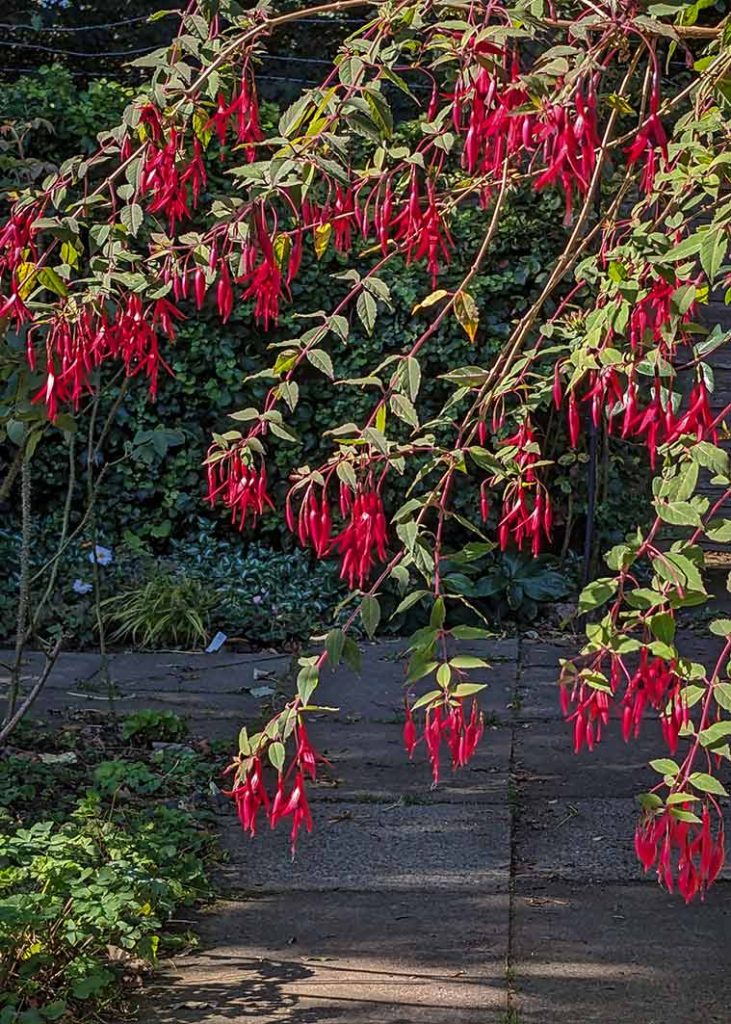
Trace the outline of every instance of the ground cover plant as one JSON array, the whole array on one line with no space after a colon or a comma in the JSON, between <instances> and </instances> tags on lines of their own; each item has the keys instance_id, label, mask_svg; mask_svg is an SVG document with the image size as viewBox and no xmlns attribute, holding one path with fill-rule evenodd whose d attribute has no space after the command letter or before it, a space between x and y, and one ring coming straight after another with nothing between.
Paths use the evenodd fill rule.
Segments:
<instances>
[{"instance_id":1,"label":"ground cover plant","mask_svg":"<svg viewBox=\"0 0 731 1024\"><path fill-rule=\"evenodd\" d=\"M350 593L342 623L328 633L321 653L301 657L296 696L258 733L242 730L233 791L243 826L254 834L260 814L290 827L293 847L301 829L313 827L305 790L319 763L305 728L321 672L341 660L357 663L354 624L372 636L383 616L382 591L389 580L402 591L396 614L426 604L429 618L411 636L404 739L410 756L422 745L437 785L445 755L455 769L468 762L484 732L478 701L484 661L459 652L459 642L484 636L469 576L462 568L499 550L513 560L507 595L517 601L519 554L539 557L553 541L557 527L549 484L563 453L553 450L559 422L570 450L601 431L644 446L654 476L649 519L606 553L607 573L584 587L578 607L588 617L585 646L561 668L561 699L577 748L596 745L615 708L626 740L638 734L647 711L659 715L669 754L651 762L659 780L644 796L635 841L641 863L688 900L705 894L724 862L721 774L729 757L731 620L715 618L709 629L720 640L717 660L705 666L685 654L676 627L684 612L706 602L701 539L724 545L731 532L719 513L731 493L728 455L719 445L726 408L713 409L709 354L727 340L718 325L703 323L703 307L727 282L731 29L707 3L516 0L516 4L347 0L279 13L262 4L247 12L224 0L190 4L170 45L142 59L152 79L91 156L65 161L58 174L18 199L0 235L6 372L15 389L6 424L16 452L22 510L29 506L33 460L47 433L72 434L74 409L98 406L102 376L144 380L154 400L184 319L183 305L215 307L225 325L240 302L250 302L261 332L275 331L290 301L289 337L273 334L271 362L251 369L251 402L231 411L232 427L214 433L205 459L209 504L226 509L236 529L254 529L278 508L295 540L319 559L334 559ZM534 299L512 317L496 349L460 363L445 355L439 374L446 391L437 409L422 400L423 371L443 324L456 325L474 345L489 314L489 299L475 287L511 199L523 190L552 196L561 207L566 236ZM364 25L345 40L321 86L305 90L271 130L262 127L256 81L257 58L271 33L300 19L353 8L365 9ZM271 489L271 462L299 440L291 421L300 405L302 372L320 374L322 388L349 395L343 422L325 431L326 457L292 465L284 500ZM391 353L356 373L340 373L340 355L386 322L396 298L384 274L394 261L425 267L428 283L409 305L414 328ZM306 246L319 259L340 252L326 309L297 288ZM460 209L479 210L480 233L465 249L458 231ZM394 96L410 103L414 136L395 137ZM404 501L392 508L386 482L401 478ZM27 635L28 589L21 580L20 634ZM697 492L701 476L712 473L716 497ZM86 452L89 478L100 446L92 440ZM208 151L219 159L222 175L208 174ZM448 268L470 251L455 282Z\"/></svg>"},{"instance_id":2,"label":"ground cover plant","mask_svg":"<svg viewBox=\"0 0 731 1024\"><path fill-rule=\"evenodd\" d=\"M207 745L158 742L164 736L184 737L186 723L170 713L147 711L111 721L108 716L77 715L56 729L24 723L0 763L0 1015L3 1024L38 1024L45 1021L127 1012L135 990L161 954L185 948L195 941L188 932L168 925L178 908L209 897L208 868L214 853L207 793L217 765Z\"/></svg>"}]
</instances>

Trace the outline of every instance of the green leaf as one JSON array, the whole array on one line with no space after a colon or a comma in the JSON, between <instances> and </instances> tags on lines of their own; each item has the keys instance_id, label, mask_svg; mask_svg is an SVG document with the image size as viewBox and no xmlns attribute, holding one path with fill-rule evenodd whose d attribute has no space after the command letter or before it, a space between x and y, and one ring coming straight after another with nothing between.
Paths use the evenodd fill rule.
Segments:
<instances>
[{"instance_id":1,"label":"green leaf","mask_svg":"<svg viewBox=\"0 0 731 1024\"><path fill-rule=\"evenodd\" d=\"M693 526L700 526L702 523L699 513L691 503L686 501L680 501L676 502L666 503L656 502L657 513L661 520L672 525Z\"/></svg>"},{"instance_id":2,"label":"green leaf","mask_svg":"<svg viewBox=\"0 0 731 1024\"><path fill-rule=\"evenodd\" d=\"M430 622L431 627L435 629L439 629L443 627L446 615L446 611L444 599L442 597L438 597L435 601L431 611Z\"/></svg>"},{"instance_id":3,"label":"green leaf","mask_svg":"<svg viewBox=\"0 0 731 1024\"><path fill-rule=\"evenodd\" d=\"M420 589L411 592L404 597L396 608L391 617L392 618L398 614L408 610L425 597L429 595L430 591L424 589Z\"/></svg>"},{"instance_id":4,"label":"green leaf","mask_svg":"<svg viewBox=\"0 0 731 1024\"><path fill-rule=\"evenodd\" d=\"M120 212L120 221L127 229L132 236L136 237L144 220L144 215L142 207L138 203L133 203L122 208Z\"/></svg>"},{"instance_id":5,"label":"green leaf","mask_svg":"<svg viewBox=\"0 0 731 1024\"><path fill-rule=\"evenodd\" d=\"M731 619L720 618L710 622L709 629L711 633L717 636L726 637L731 635Z\"/></svg>"},{"instance_id":6,"label":"green leaf","mask_svg":"<svg viewBox=\"0 0 731 1024\"><path fill-rule=\"evenodd\" d=\"M711 525L705 531L707 538L719 543L726 543L731 542L731 520L722 520L724 521L713 520Z\"/></svg>"},{"instance_id":7,"label":"green leaf","mask_svg":"<svg viewBox=\"0 0 731 1024\"><path fill-rule=\"evenodd\" d=\"M412 711L420 708L433 702L438 699L443 699L443 692L440 690L431 690L419 697L411 706Z\"/></svg>"},{"instance_id":8,"label":"green leaf","mask_svg":"<svg viewBox=\"0 0 731 1024\"><path fill-rule=\"evenodd\" d=\"M450 660L450 664L453 668L460 669L465 669L488 668L489 664L483 659L475 656L467 655L458 655Z\"/></svg>"},{"instance_id":9,"label":"green leaf","mask_svg":"<svg viewBox=\"0 0 731 1024\"><path fill-rule=\"evenodd\" d=\"M339 665L343 652L346 638L343 630L339 628L335 628L328 633L325 642L325 647L328 657L328 662L333 670Z\"/></svg>"},{"instance_id":10,"label":"green leaf","mask_svg":"<svg viewBox=\"0 0 731 1024\"><path fill-rule=\"evenodd\" d=\"M731 711L731 684L727 683L715 683L713 687L713 695L716 702L723 710Z\"/></svg>"},{"instance_id":11,"label":"green leaf","mask_svg":"<svg viewBox=\"0 0 731 1024\"><path fill-rule=\"evenodd\" d=\"M688 780L695 789L713 794L727 796L728 794L725 788L720 781L710 774L699 772L695 772L690 775Z\"/></svg>"},{"instance_id":12,"label":"green leaf","mask_svg":"<svg viewBox=\"0 0 731 1024\"><path fill-rule=\"evenodd\" d=\"M461 683L456 686L452 692L452 695L458 698L462 698L471 696L485 689L487 684L465 683Z\"/></svg>"},{"instance_id":13,"label":"green leaf","mask_svg":"<svg viewBox=\"0 0 731 1024\"><path fill-rule=\"evenodd\" d=\"M390 399L390 406L393 413L399 418L415 429L419 428L419 422L415 407L410 399L398 393L394 393Z\"/></svg>"},{"instance_id":14,"label":"green leaf","mask_svg":"<svg viewBox=\"0 0 731 1024\"><path fill-rule=\"evenodd\" d=\"M360 607L360 615L364 628L371 639L373 638L381 618L381 611L379 602L373 595L366 595L362 600Z\"/></svg>"},{"instance_id":15,"label":"green leaf","mask_svg":"<svg viewBox=\"0 0 731 1024\"><path fill-rule=\"evenodd\" d=\"M606 602L616 593L618 586L618 581L613 578L599 578L586 586L582 591L579 600L579 611L583 614L593 610Z\"/></svg>"},{"instance_id":16,"label":"green leaf","mask_svg":"<svg viewBox=\"0 0 731 1024\"><path fill-rule=\"evenodd\" d=\"M708 229L704 232L699 254L701 265L711 285L716 281L725 257L728 243L726 227L719 227Z\"/></svg>"},{"instance_id":17,"label":"green leaf","mask_svg":"<svg viewBox=\"0 0 731 1024\"><path fill-rule=\"evenodd\" d=\"M310 704L310 699L319 682L319 670L315 664L302 666L297 678L297 692L301 702L305 705Z\"/></svg>"},{"instance_id":18,"label":"green leaf","mask_svg":"<svg viewBox=\"0 0 731 1024\"><path fill-rule=\"evenodd\" d=\"M278 772L281 772L284 766L285 760L285 746L279 741L275 741L268 746L268 754L270 762Z\"/></svg>"},{"instance_id":19,"label":"green leaf","mask_svg":"<svg viewBox=\"0 0 731 1024\"><path fill-rule=\"evenodd\" d=\"M412 356L408 356L406 360L406 377L408 389L412 402L416 400L420 388L421 378L421 369L418 360Z\"/></svg>"},{"instance_id":20,"label":"green leaf","mask_svg":"<svg viewBox=\"0 0 731 1024\"><path fill-rule=\"evenodd\" d=\"M360 672L361 664L361 656L359 647L352 638L346 636L342 655L345 662L351 670L357 673Z\"/></svg>"},{"instance_id":21,"label":"green leaf","mask_svg":"<svg viewBox=\"0 0 731 1024\"><path fill-rule=\"evenodd\" d=\"M460 640L485 639L491 639L493 635L489 630L478 627L463 625L458 625L451 628L450 633L453 638Z\"/></svg>"},{"instance_id":22,"label":"green leaf","mask_svg":"<svg viewBox=\"0 0 731 1024\"><path fill-rule=\"evenodd\" d=\"M49 267L45 267L37 272L37 279L38 283L60 297L66 297L68 294L68 289L66 284L56 271Z\"/></svg>"},{"instance_id":23,"label":"green leaf","mask_svg":"<svg viewBox=\"0 0 731 1024\"><path fill-rule=\"evenodd\" d=\"M666 775L674 777L679 773L680 769L678 765L674 760L667 758L661 758L649 762L651 768L655 771L662 775Z\"/></svg>"},{"instance_id":24,"label":"green leaf","mask_svg":"<svg viewBox=\"0 0 731 1024\"><path fill-rule=\"evenodd\" d=\"M377 317L377 302L369 292L363 290L358 297L356 304L356 312L368 335L372 335L375 325Z\"/></svg>"},{"instance_id":25,"label":"green leaf","mask_svg":"<svg viewBox=\"0 0 731 1024\"><path fill-rule=\"evenodd\" d=\"M448 686L451 680L451 676L452 674L450 666L447 662L439 664L436 675L437 684L443 688Z\"/></svg>"},{"instance_id":26,"label":"green leaf","mask_svg":"<svg viewBox=\"0 0 731 1024\"><path fill-rule=\"evenodd\" d=\"M662 612L651 616L649 620L650 629L655 637L659 640L669 645L674 642L676 627L675 621L673 615L668 612Z\"/></svg>"},{"instance_id":27,"label":"green leaf","mask_svg":"<svg viewBox=\"0 0 731 1024\"><path fill-rule=\"evenodd\" d=\"M331 357L326 351L319 349L308 349L306 352L306 357L311 364L329 378L334 380L334 369Z\"/></svg>"},{"instance_id":28,"label":"green leaf","mask_svg":"<svg viewBox=\"0 0 731 1024\"><path fill-rule=\"evenodd\" d=\"M699 736L700 742L704 747L712 747L718 743L724 741L727 737L731 736L731 721L721 721L712 724L700 732Z\"/></svg>"}]
</instances>

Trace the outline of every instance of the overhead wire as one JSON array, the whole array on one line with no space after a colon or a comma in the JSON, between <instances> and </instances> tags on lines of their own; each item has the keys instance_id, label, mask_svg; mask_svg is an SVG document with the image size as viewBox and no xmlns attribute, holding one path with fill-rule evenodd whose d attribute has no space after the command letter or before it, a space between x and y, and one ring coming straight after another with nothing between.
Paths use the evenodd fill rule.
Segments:
<instances>
[{"instance_id":1,"label":"overhead wire","mask_svg":"<svg viewBox=\"0 0 731 1024\"><path fill-rule=\"evenodd\" d=\"M145 22L149 21L150 15L145 15L113 22L79 26L71 26L39 25L0 22L0 28L16 31L55 32L73 33L91 31L122 26L130 24ZM165 15L176 13L168 10Z\"/></svg>"}]
</instances>

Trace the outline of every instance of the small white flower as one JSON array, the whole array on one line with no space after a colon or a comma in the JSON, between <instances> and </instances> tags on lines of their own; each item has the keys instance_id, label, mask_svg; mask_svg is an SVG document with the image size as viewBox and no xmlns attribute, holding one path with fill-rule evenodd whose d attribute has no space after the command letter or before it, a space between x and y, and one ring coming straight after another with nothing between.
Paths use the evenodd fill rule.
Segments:
<instances>
[{"instance_id":1,"label":"small white flower","mask_svg":"<svg viewBox=\"0 0 731 1024\"><path fill-rule=\"evenodd\" d=\"M253 604L257 605L261 604L263 599L261 595L256 595L252 598Z\"/></svg>"},{"instance_id":2,"label":"small white flower","mask_svg":"<svg viewBox=\"0 0 731 1024\"><path fill-rule=\"evenodd\" d=\"M91 563L96 562L98 565L105 566L109 565L113 560L113 554L111 549L100 545L97 545L94 550L90 552L88 558Z\"/></svg>"},{"instance_id":3,"label":"small white flower","mask_svg":"<svg viewBox=\"0 0 731 1024\"><path fill-rule=\"evenodd\" d=\"M84 595L92 591L93 587L91 583L82 581L81 579L76 579L73 584L73 589L76 594Z\"/></svg>"}]
</instances>

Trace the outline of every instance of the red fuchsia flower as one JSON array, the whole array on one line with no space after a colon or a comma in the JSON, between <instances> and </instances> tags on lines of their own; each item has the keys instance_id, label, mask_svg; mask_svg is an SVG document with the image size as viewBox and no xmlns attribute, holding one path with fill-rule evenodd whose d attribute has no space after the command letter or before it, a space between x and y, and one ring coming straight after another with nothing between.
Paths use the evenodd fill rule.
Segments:
<instances>
[{"instance_id":1,"label":"red fuchsia flower","mask_svg":"<svg viewBox=\"0 0 731 1024\"><path fill-rule=\"evenodd\" d=\"M300 543L304 548L310 541L317 556L321 558L328 554L331 547L332 521L327 494L324 488L319 499L313 485L308 485L295 521L292 503L294 489L289 490L285 505L285 517L287 525L291 532L297 534Z\"/></svg>"},{"instance_id":2,"label":"red fuchsia flower","mask_svg":"<svg viewBox=\"0 0 731 1024\"><path fill-rule=\"evenodd\" d=\"M151 143L145 151L144 164L140 182L140 195L149 196L148 211L153 214L160 213L167 217L170 235L174 234L177 222L190 218L190 206L196 207L200 193L207 180L201 144L197 138L192 141L192 156L186 152L184 139L175 128L171 128L167 140L161 147Z\"/></svg>"},{"instance_id":3,"label":"red fuchsia flower","mask_svg":"<svg viewBox=\"0 0 731 1024\"><path fill-rule=\"evenodd\" d=\"M292 852L294 857L298 833L303 824L310 833L313 826L305 789L305 777L316 780L317 763L327 763L325 758L316 752L311 744L303 722L299 718L295 725L296 753L288 768L278 772L276 791L271 801L267 792L261 756L257 754L240 763L236 762L227 771L237 769L236 781L232 791L225 794L234 798L242 827L252 836L256 835L257 817L263 807L273 830L285 818L292 818L291 838ZM287 781L294 774L294 779L291 790L287 793Z\"/></svg>"},{"instance_id":4,"label":"red fuchsia flower","mask_svg":"<svg viewBox=\"0 0 731 1024\"><path fill-rule=\"evenodd\" d=\"M411 761L418 741L418 735L416 726L411 708L407 701L405 701L405 722L403 732L403 740L406 751Z\"/></svg>"},{"instance_id":5,"label":"red fuchsia flower","mask_svg":"<svg viewBox=\"0 0 731 1024\"><path fill-rule=\"evenodd\" d=\"M626 394L626 387L617 370L614 366L608 365L597 371L592 370L587 375L587 389L581 401L590 403L591 420L597 428L604 412L606 414L608 429L612 429L613 417L615 410L623 405ZM574 415L577 416L578 410L574 410ZM573 430L577 431L575 423Z\"/></svg>"},{"instance_id":6,"label":"red fuchsia flower","mask_svg":"<svg viewBox=\"0 0 731 1024\"><path fill-rule=\"evenodd\" d=\"M143 128L148 138L155 143L159 143L163 135L163 128L160 113L156 107L151 103L146 103L140 109L140 124Z\"/></svg>"},{"instance_id":7,"label":"red fuchsia flower","mask_svg":"<svg viewBox=\"0 0 731 1024\"><path fill-rule=\"evenodd\" d=\"M107 326L101 321L97 342L102 335L106 335L108 355L123 359L127 376L131 377L141 373L148 378L150 396L155 399L157 392L159 370L161 366L172 374L172 370L163 359L159 351L158 330L164 332L171 343L175 340L174 319L183 319L183 314L166 299L157 300L145 309L141 296L137 294L130 294L118 304L114 320Z\"/></svg>"},{"instance_id":8,"label":"red fuchsia flower","mask_svg":"<svg viewBox=\"0 0 731 1024\"><path fill-rule=\"evenodd\" d=\"M639 737L643 716L648 706L660 713L663 732L672 753L676 750L680 730L689 720L689 711L681 693L681 679L676 673L674 663L667 663L662 657L651 658L647 647L641 650L639 667L628 682L623 700L622 733L624 740L628 741L630 736Z\"/></svg>"},{"instance_id":9,"label":"red fuchsia flower","mask_svg":"<svg viewBox=\"0 0 731 1024\"><path fill-rule=\"evenodd\" d=\"M255 86L247 64L243 71L239 88L233 95L229 103L223 92L219 92L216 102L216 111L207 125L214 130L221 146L225 145L228 132L232 130L238 143L245 146L246 159L251 163L256 157L255 145L264 138L260 123L259 109Z\"/></svg>"},{"instance_id":10,"label":"red fuchsia flower","mask_svg":"<svg viewBox=\"0 0 731 1024\"><path fill-rule=\"evenodd\" d=\"M507 485L503 493L502 515L498 527L498 541L502 551L507 549L511 539L521 551L526 541L530 540L531 550L534 555L539 555L543 539L550 540L552 525L552 509L547 491L537 479L533 467L541 456L530 421L526 419L521 424L516 433L503 441L503 445L516 447L515 461L518 472L517 478Z\"/></svg>"},{"instance_id":11,"label":"red fuchsia flower","mask_svg":"<svg viewBox=\"0 0 731 1024\"><path fill-rule=\"evenodd\" d=\"M218 310L222 320L225 324L229 318L233 309L234 296L231 275L228 262L225 258L221 258L218 265L218 280L216 292L216 298Z\"/></svg>"},{"instance_id":12,"label":"red fuchsia flower","mask_svg":"<svg viewBox=\"0 0 731 1024\"><path fill-rule=\"evenodd\" d=\"M716 442L718 433L710 406L708 391L704 381L698 380L691 391L688 409L681 415L676 413L674 392L663 385L659 376L655 381L650 402L643 410L637 406L638 388L631 378L627 385L622 431L622 437L633 436L643 438L649 453L651 467L655 468L658 445L671 443L684 435L694 435L699 440L706 438Z\"/></svg>"},{"instance_id":13,"label":"red fuchsia flower","mask_svg":"<svg viewBox=\"0 0 731 1024\"><path fill-rule=\"evenodd\" d=\"M353 192L351 188L344 189L337 185L333 213L333 239L336 250L345 254L351 251L353 230L357 227L357 220L355 212L355 202Z\"/></svg>"},{"instance_id":14,"label":"red fuchsia flower","mask_svg":"<svg viewBox=\"0 0 731 1024\"><path fill-rule=\"evenodd\" d=\"M415 165L411 171L407 200L399 214L392 221L392 236L396 242L405 242L407 263L424 259L435 285L442 261L448 265L451 258L451 250L454 244L440 212L437 201L437 194L434 181L430 176L426 183L426 196L422 196L419 180L419 173Z\"/></svg>"},{"instance_id":15,"label":"red fuchsia flower","mask_svg":"<svg viewBox=\"0 0 731 1024\"><path fill-rule=\"evenodd\" d=\"M256 466L248 449L242 444L223 449L217 442L209 448L206 459L208 487L207 500L213 508L219 499L224 507L231 510L231 521L242 530L249 519L252 527L268 508L275 508L267 490L267 480L266 465L262 462L260 467Z\"/></svg>"},{"instance_id":16,"label":"red fuchsia flower","mask_svg":"<svg viewBox=\"0 0 731 1024\"><path fill-rule=\"evenodd\" d=\"M372 191L367 203L373 198L373 230L380 244L381 252L385 255L388 250L388 244L392 233L394 217L394 199L391 181L391 177L387 176L384 183L380 181ZM369 229L368 218L368 205L366 204L363 209L361 216L361 232L365 238L368 234Z\"/></svg>"},{"instance_id":17,"label":"red fuchsia flower","mask_svg":"<svg viewBox=\"0 0 731 1024\"><path fill-rule=\"evenodd\" d=\"M643 353L647 347L648 335L654 345L663 342L663 332L672 319L671 299L680 283L672 283L660 278L654 278L646 295L645 295L634 304L630 314L628 333L631 347ZM690 319L691 314L685 317Z\"/></svg>"},{"instance_id":18,"label":"red fuchsia flower","mask_svg":"<svg viewBox=\"0 0 731 1024\"><path fill-rule=\"evenodd\" d=\"M432 771L433 787L437 786L440 780L441 762L441 745L444 740L450 752L453 771L466 766L472 758L484 733L484 716L480 711L476 701L472 701L469 718L464 714L464 699L451 698L443 702L428 706L426 711L423 737ZM412 715L407 706L407 719L404 734L404 742L410 758L418 741Z\"/></svg>"},{"instance_id":19,"label":"red fuchsia flower","mask_svg":"<svg viewBox=\"0 0 731 1024\"><path fill-rule=\"evenodd\" d=\"M239 143L246 146L246 155L249 162L254 161L256 157L255 144L263 140L264 136L261 128L260 121L258 100L254 80L247 63L243 70L238 95L232 103L231 107L236 119L236 135Z\"/></svg>"},{"instance_id":20,"label":"red fuchsia flower","mask_svg":"<svg viewBox=\"0 0 731 1024\"><path fill-rule=\"evenodd\" d=\"M296 755L296 760L303 775L309 776L312 781L316 780L318 762L328 764L327 759L314 750L310 740L303 721L298 719L295 730L297 744Z\"/></svg>"},{"instance_id":21,"label":"red fuchsia flower","mask_svg":"<svg viewBox=\"0 0 731 1024\"><path fill-rule=\"evenodd\" d=\"M279 316L280 303L285 287L281 265L274 247L274 239L276 231L270 235L264 209L258 206L253 212L252 223L252 239L245 244L242 254L243 269L236 282L246 284L242 297L244 301L253 299L255 319L267 330L271 324L276 324ZM224 281L223 276L219 279L219 288L222 292L219 307L225 320L230 314L233 298L230 292L230 280Z\"/></svg>"},{"instance_id":22,"label":"red fuchsia flower","mask_svg":"<svg viewBox=\"0 0 731 1024\"><path fill-rule=\"evenodd\" d=\"M632 143L625 151L628 165L632 166L644 157L644 165L641 183L646 194L652 190L655 176L660 167L660 157L665 165L668 161L668 141L666 133L658 114L660 102L658 87L654 84L650 98L650 114L639 130Z\"/></svg>"},{"instance_id":23,"label":"red fuchsia flower","mask_svg":"<svg viewBox=\"0 0 731 1024\"><path fill-rule=\"evenodd\" d=\"M30 311L21 297L19 289L19 285L14 283L12 292L10 296L6 298L0 296L0 320L7 318L13 325L15 331L18 332L27 323L32 322L33 318Z\"/></svg>"},{"instance_id":24,"label":"red fuchsia flower","mask_svg":"<svg viewBox=\"0 0 731 1024\"><path fill-rule=\"evenodd\" d=\"M700 817L693 821L680 820L672 811L677 810L687 814L692 812L693 803L689 800L676 804L672 807L646 813L639 822L635 834L635 851L646 873L655 866L659 883L672 893L676 885L687 904L697 896L702 899L719 874L725 859L725 843L723 819L716 805L717 825L714 831L711 821L711 812L708 803L704 804Z\"/></svg>"},{"instance_id":25,"label":"red fuchsia flower","mask_svg":"<svg viewBox=\"0 0 731 1024\"><path fill-rule=\"evenodd\" d=\"M21 263L35 263L37 259L35 239L37 233L32 226L35 220L41 216L43 210L36 204L18 209L14 208L5 224L0 227L0 281L7 275L14 277ZM16 293L20 282L14 281L13 292Z\"/></svg>"},{"instance_id":26,"label":"red fuchsia flower","mask_svg":"<svg viewBox=\"0 0 731 1024\"><path fill-rule=\"evenodd\" d=\"M573 723L574 753L579 753L585 746L591 751L596 743L600 742L604 729L608 726L613 698L618 688L622 674L621 660L615 655L610 655L610 667L608 679L602 677L594 680L597 685L593 685L583 674L561 679L560 692L560 704L565 720ZM593 673L600 673L604 659L602 655L592 666Z\"/></svg>"},{"instance_id":27,"label":"red fuchsia flower","mask_svg":"<svg viewBox=\"0 0 731 1024\"><path fill-rule=\"evenodd\" d=\"M382 501L379 493L366 484L348 499L341 499L343 507L348 508L349 521L341 532L334 540L332 546L341 556L341 578L347 580L350 588L363 587L370 575L376 560L382 561L386 560L387 527Z\"/></svg>"},{"instance_id":28,"label":"red fuchsia flower","mask_svg":"<svg viewBox=\"0 0 731 1024\"><path fill-rule=\"evenodd\" d=\"M596 161L596 151L600 145L596 127L596 102L594 92L590 88L585 99L580 89L575 92L576 116L564 106L547 104L540 120L534 130L534 137L541 150L542 159L547 167L534 183L535 189L539 191L551 185L560 185L565 197L565 222L569 224L572 218L574 191L583 196L588 192Z\"/></svg>"},{"instance_id":29,"label":"red fuchsia flower","mask_svg":"<svg viewBox=\"0 0 731 1024\"><path fill-rule=\"evenodd\" d=\"M603 730L608 726L612 694L605 689L592 686L582 678L574 686L570 694L568 686L562 686L560 695L562 711L567 721L573 722L574 753L579 753L585 745L591 752L595 744L601 741ZM570 710L573 704L574 710Z\"/></svg>"},{"instance_id":30,"label":"red fuchsia flower","mask_svg":"<svg viewBox=\"0 0 731 1024\"><path fill-rule=\"evenodd\" d=\"M294 784L288 796L285 795L284 784L281 776L276 796L271 808L270 817L270 825L273 830L281 820L288 817L292 817L292 823L290 836L292 855L295 855L298 834L303 824L309 834L313 830L313 822L307 799L304 778L302 771L298 771L295 776Z\"/></svg>"},{"instance_id":31,"label":"red fuchsia flower","mask_svg":"<svg viewBox=\"0 0 731 1024\"><path fill-rule=\"evenodd\" d=\"M263 770L260 757L253 757L248 768L242 777L237 780L232 791L226 795L234 797L238 817L243 829L253 837L256 833L257 819L259 812L262 807L269 813L270 803L263 779Z\"/></svg>"},{"instance_id":32,"label":"red fuchsia flower","mask_svg":"<svg viewBox=\"0 0 731 1024\"><path fill-rule=\"evenodd\" d=\"M456 132L464 137L462 164L471 174L498 175L506 157L515 157L534 148L533 134L536 118L531 111L531 99L520 80L520 69L517 51L510 56L507 50L481 40L473 48L476 60L480 66L475 76L469 69L456 84L452 107L452 119ZM496 58L492 68L483 66L490 56Z\"/></svg>"},{"instance_id":33,"label":"red fuchsia flower","mask_svg":"<svg viewBox=\"0 0 731 1024\"><path fill-rule=\"evenodd\" d=\"M160 354L158 334L164 333L171 343L175 338L175 320L183 318L181 312L167 299L159 299L145 307L141 295L130 294L119 299L113 320L109 320L105 312L88 303L78 311L65 304L45 327L46 380L32 401L45 403L50 420L56 419L61 406L76 406L89 388L90 375L106 358L121 359L128 377L143 374L148 378L150 395L156 397L160 366L172 372ZM31 370L36 366L35 332L30 330L27 341L27 356Z\"/></svg>"}]
</instances>

